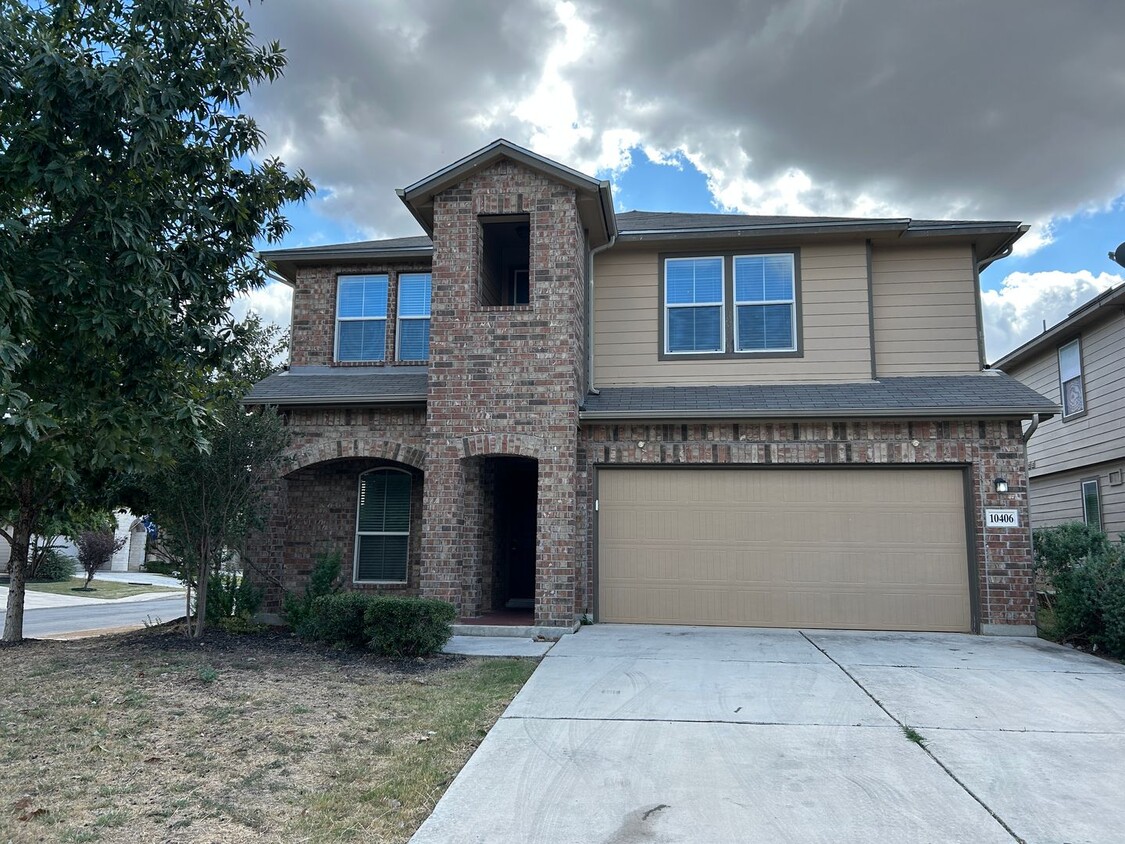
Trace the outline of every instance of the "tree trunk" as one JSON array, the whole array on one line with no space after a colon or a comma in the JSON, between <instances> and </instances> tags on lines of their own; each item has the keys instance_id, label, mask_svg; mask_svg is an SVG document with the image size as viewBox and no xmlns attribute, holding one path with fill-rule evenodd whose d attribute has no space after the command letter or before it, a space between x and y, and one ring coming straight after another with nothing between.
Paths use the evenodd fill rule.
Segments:
<instances>
[{"instance_id":1,"label":"tree trunk","mask_svg":"<svg viewBox=\"0 0 1125 844\"><path fill-rule=\"evenodd\" d=\"M200 563L199 570L199 576L196 591L196 617L193 638L202 639L205 627L207 591L209 568L205 557Z\"/></svg>"},{"instance_id":2,"label":"tree trunk","mask_svg":"<svg viewBox=\"0 0 1125 844\"><path fill-rule=\"evenodd\" d=\"M29 549L32 530L33 515L26 506L21 506L16 522L12 530L12 545L8 565L9 587L3 635L3 642L20 642L23 638L23 628L27 570Z\"/></svg>"}]
</instances>

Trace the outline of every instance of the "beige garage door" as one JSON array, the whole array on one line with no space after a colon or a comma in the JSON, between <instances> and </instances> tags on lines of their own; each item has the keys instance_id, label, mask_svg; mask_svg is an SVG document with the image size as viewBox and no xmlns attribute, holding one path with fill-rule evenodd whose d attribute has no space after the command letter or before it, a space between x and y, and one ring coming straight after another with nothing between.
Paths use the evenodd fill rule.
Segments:
<instances>
[{"instance_id":1,"label":"beige garage door","mask_svg":"<svg viewBox=\"0 0 1125 844\"><path fill-rule=\"evenodd\" d=\"M854 469L660 469L601 469L598 478L598 618L603 621L716 625L941 631L970 631L970 612L963 481L961 470L892 468Z\"/></svg>"}]
</instances>

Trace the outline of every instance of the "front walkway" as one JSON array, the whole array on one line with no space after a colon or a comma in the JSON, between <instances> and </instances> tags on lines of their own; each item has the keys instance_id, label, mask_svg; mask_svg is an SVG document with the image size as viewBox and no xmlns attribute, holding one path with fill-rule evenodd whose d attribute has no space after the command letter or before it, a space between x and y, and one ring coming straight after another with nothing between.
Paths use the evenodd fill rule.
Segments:
<instances>
[{"instance_id":1,"label":"front walkway","mask_svg":"<svg viewBox=\"0 0 1125 844\"><path fill-rule=\"evenodd\" d=\"M557 844L656 842L997 842L1118 842L1125 834L1125 667L1037 640L950 635L596 625L556 643L412 840L415 844L548 841ZM906 726L925 746L908 739Z\"/></svg>"}]
</instances>

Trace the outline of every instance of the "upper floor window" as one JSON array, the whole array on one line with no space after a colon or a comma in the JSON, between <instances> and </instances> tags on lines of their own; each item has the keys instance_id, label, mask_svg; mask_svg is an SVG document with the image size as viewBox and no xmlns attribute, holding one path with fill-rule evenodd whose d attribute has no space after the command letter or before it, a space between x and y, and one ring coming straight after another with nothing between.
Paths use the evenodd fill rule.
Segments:
<instances>
[{"instance_id":1,"label":"upper floor window","mask_svg":"<svg viewBox=\"0 0 1125 844\"><path fill-rule=\"evenodd\" d=\"M397 359L404 361L423 361L428 360L430 317L431 283L431 275L426 273L399 274L398 283Z\"/></svg>"},{"instance_id":2,"label":"upper floor window","mask_svg":"<svg viewBox=\"0 0 1125 844\"><path fill-rule=\"evenodd\" d=\"M794 276L794 263L792 254L740 256L734 257L734 278L736 321L736 351L796 351L796 306Z\"/></svg>"},{"instance_id":3,"label":"upper floor window","mask_svg":"<svg viewBox=\"0 0 1125 844\"><path fill-rule=\"evenodd\" d=\"M764 254L666 257L662 259L662 355L727 355L731 356L796 355L800 353L800 319L796 251Z\"/></svg>"},{"instance_id":4,"label":"upper floor window","mask_svg":"<svg viewBox=\"0 0 1125 844\"><path fill-rule=\"evenodd\" d=\"M721 352L724 347L724 274L723 259L718 257L670 258L665 260L664 310L665 314L665 350L668 354L710 352Z\"/></svg>"},{"instance_id":5,"label":"upper floor window","mask_svg":"<svg viewBox=\"0 0 1125 844\"><path fill-rule=\"evenodd\" d=\"M481 304L485 306L507 306L526 305L530 303L530 214L514 214L510 215L493 215L480 217L482 247L480 273L480 292Z\"/></svg>"},{"instance_id":6,"label":"upper floor window","mask_svg":"<svg viewBox=\"0 0 1125 844\"><path fill-rule=\"evenodd\" d=\"M386 353L386 327L388 292L388 275L369 275L339 276L338 281L336 315L336 360L352 362L384 361Z\"/></svg>"},{"instance_id":7,"label":"upper floor window","mask_svg":"<svg viewBox=\"0 0 1125 844\"><path fill-rule=\"evenodd\" d=\"M1062 414L1064 419L1085 413L1086 405L1080 339L1075 340L1058 348L1060 389L1062 400Z\"/></svg>"},{"instance_id":8,"label":"upper floor window","mask_svg":"<svg viewBox=\"0 0 1125 844\"><path fill-rule=\"evenodd\" d=\"M360 475L358 498L355 554L353 578L355 582L403 583L407 582L410 517L411 477L409 473L398 469L380 468Z\"/></svg>"}]
</instances>

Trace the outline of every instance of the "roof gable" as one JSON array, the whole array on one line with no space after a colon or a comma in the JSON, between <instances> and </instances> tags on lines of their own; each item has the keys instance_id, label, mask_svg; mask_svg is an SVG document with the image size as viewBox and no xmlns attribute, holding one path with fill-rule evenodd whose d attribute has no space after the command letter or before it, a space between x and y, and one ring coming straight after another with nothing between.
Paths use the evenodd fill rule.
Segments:
<instances>
[{"instance_id":1,"label":"roof gable","mask_svg":"<svg viewBox=\"0 0 1125 844\"><path fill-rule=\"evenodd\" d=\"M583 224L589 232L591 245L595 247L608 242L617 234L617 228L609 182L595 179L516 145L504 139L499 139L396 193L429 235L433 235L433 201L435 196L486 169L502 159L512 160L554 181L574 189L578 196L578 208Z\"/></svg>"}]
</instances>

